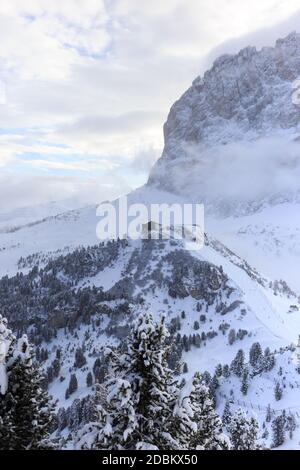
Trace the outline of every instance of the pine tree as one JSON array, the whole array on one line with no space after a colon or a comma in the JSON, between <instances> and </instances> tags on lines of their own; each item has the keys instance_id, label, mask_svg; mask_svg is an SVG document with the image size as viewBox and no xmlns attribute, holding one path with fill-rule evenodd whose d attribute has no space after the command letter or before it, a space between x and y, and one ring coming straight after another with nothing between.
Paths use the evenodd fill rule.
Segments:
<instances>
[{"instance_id":1,"label":"pine tree","mask_svg":"<svg viewBox=\"0 0 300 470\"><path fill-rule=\"evenodd\" d=\"M156 324L153 320L151 315L140 315L134 325L131 335L127 341L127 349L122 355L119 350L106 350L106 356L110 358L109 371L114 378L107 381L105 385L106 402L98 406L96 420L88 425L78 435L77 448L100 449L173 449L177 450L193 448L218 449L228 449L230 445L229 438L222 433L222 423L213 406L208 387L199 376L194 378L192 393L188 395L184 394L185 389L174 380L172 372L168 369L167 362L168 349L166 345L167 331L163 320Z\"/></svg>"},{"instance_id":2,"label":"pine tree","mask_svg":"<svg viewBox=\"0 0 300 470\"><path fill-rule=\"evenodd\" d=\"M0 450L9 450L14 448L15 434L13 408L16 401L8 388L9 384L8 379L8 368L12 358L15 339L11 331L7 326L7 320L0 315Z\"/></svg>"},{"instance_id":3,"label":"pine tree","mask_svg":"<svg viewBox=\"0 0 300 470\"><path fill-rule=\"evenodd\" d=\"M53 409L48 395L42 388L42 384L43 378L37 368L33 363L34 356L25 334L14 346L7 365L8 384L6 392L0 399L0 420L1 424L6 426L4 436L0 426L0 449L7 449L16 450L39 449L53 447L47 439L50 433L52 423L54 418Z\"/></svg>"},{"instance_id":4,"label":"pine tree","mask_svg":"<svg viewBox=\"0 0 300 470\"><path fill-rule=\"evenodd\" d=\"M252 345L249 355L249 360L250 364L254 369L254 373L256 374L261 372L261 371L264 367L264 359L261 346L260 343L257 342Z\"/></svg>"},{"instance_id":5,"label":"pine tree","mask_svg":"<svg viewBox=\"0 0 300 470\"><path fill-rule=\"evenodd\" d=\"M12 355L12 347L15 341L15 339L12 334L11 330L8 329L7 324L7 319L2 317L0 314L0 394L3 396L6 392L8 387L7 366L8 362Z\"/></svg>"},{"instance_id":6,"label":"pine tree","mask_svg":"<svg viewBox=\"0 0 300 470\"><path fill-rule=\"evenodd\" d=\"M285 427L286 423L285 420L285 416L286 415L282 414L281 415L275 418L272 423L272 448L276 448L282 445L285 441Z\"/></svg>"},{"instance_id":7,"label":"pine tree","mask_svg":"<svg viewBox=\"0 0 300 470\"><path fill-rule=\"evenodd\" d=\"M186 437L192 426L192 421L189 416L189 410L187 401L180 397L180 391L178 383L174 381L172 373L167 364L168 349L165 344L168 333L163 319L156 325L151 315L140 315L134 324L131 335L127 342L127 350L123 355L110 350L106 352L110 359L111 375L115 377L106 383L107 395L107 401L105 408L101 410L100 417L95 429L89 433L90 448L125 449L140 449L144 448L177 449L183 448L186 444ZM91 432L94 437L91 443Z\"/></svg>"},{"instance_id":8,"label":"pine tree","mask_svg":"<svg viewBox=\"0 0 300 470\"><path fill-rule=\"evenodd\" d=\"M71 374L71 375L68 388L67 390L68 392L68 397L75 392L78 388L78 383L77 379L76 374Z\"/></svg>"},{"instance_id":9,"label":"pine tree","mask_svg":"<svg viewBox=\"0 0 300 470\"><path fill-rule=\"evenodd\" d=\"M271 352L269 348L266 348L264 352L263 362L264 370L267 372L271 371L274 367L276 362L274 354L271 354Z\"/></svg>"},{"instance_id":10,"label":"pine tree","mask_svg":"<svg viewBox=\"0 0 300 470\"><path fill-rule=\"evenodd\" d=\"M241 392L244 394L242 395L247 395L249 386L249 374L248 369L244 369L242 377Z\"/></svg>"},{"instance_id":11,"label":"pine tree","mask_svg":"<svg viewBox=\"0 0 300 470\"><path fill-rule=\"evenodd\" d=\"M111 445L113 449L122 449L127 447L126 444L132 441L132 436L138 425L136 413L136 405L135 401L136 397L129 381L119 378L113 382L109 388L108 403L109 403L108 410L112 425L112 429L113 431L110 437Z\"/></svg>"},{"instance_id":12,"label":"pine tree","mask_svg":"<svg viewBox=\"0 0 300 470\"><path fill-rule=\"evenodd\" d=\"M279 383L277 381L274 391L274 393L276 401L280 401L282 398L283 392L282 388L281 388Z\"/></svg>"},{"instance_id":13,"label":"pine tree","mask_svg":"<svg viewBox=\"0 0 300 470\"><path fill-rule=\"evenodd\" d=\"M75 368L79 368L83 367L86 363L87 362L83 352L82 348L77 348L76 352L75 353L75 359L74 366Z\"/></svg>"},{"instance_id":14,"label":"pine tree","mask_svg":"<svg viewBox=\"0 0 300 470\"><path fill-rule=\"evenodd\" d=\"M236 334L235 329L231 329L229 332L228 337L228 341L229 345L233 345L233 344L236 340Z\"/></svg>"},{"instance_id":15,"label":"pine tree","mask_svg":"<svg viewBox=\"0 0 300 470\"><path fill-rule=\"evenodd\" d=\"M219 387L219 381L215 373L209 384L209 390L210 396L212 400L214 408L216 408L217 404L217 394L216 392Z\"/></svg>"},{"instance_id":16,"label":"pine tree","mask_svg":"<svg viewBox=\"0 0 300 470\"><path fill-rule=\"evenodd\" d=\"M216 367L215 374L219 379L222 376L223 372L223 368L221 364L218 364Z\"/></svg>"},{"instance_id":17,"label":"pine tree","mask_svg":"<svg viewBox=\"0 0 300 470\"><path fill-rule=\"evenodd\" d=\"M230 370L231 368L232 373L240 377L242 376L245 362L245 356L244 351L240 349L237 353L235 357L231 363Z\"/></svg>"},{"instance_id":18,"label":"pine tree","mask_svg":"<svg viewBox=\"0 0 300 470\"><path fill-rule=\"evenodd\" d=\"M102 394L103 390L101 388L97 388L94 402L93 419L81 429L76 430L75 443L75 448L80 450L103 449L110 449L110 438L112 434L111 420L103 406L100 404L103 400Z\"/></svg>"},{"instance_id":19,"label":"pine tree","mask_svg":"<svg viewBox=\"0 0 300 470\"><path fill-rule=\"evenodd\" d=\"M238 409L233 416L229 427L233 449L236 450L252 450L259 449L257 442L259 427L257 420L253 417L248 418L245 413L242 409Z\"/></svg>"},{"instance_id":20,"label":"pine tree","mask_svg":"<svg viewBox=\"0 0 300 470\"><path fill-rule=\"evenodd\" d=\"M228 365L229 364L225 364L223 367L223 375L226 379L227 378L230 376L230 369Z\"/></svg>"},{"instance_id":21,"label":"pine tree","mask_svg":"<svg viewBox=\"0 0 300 470\"><path fill-rule=\"evenodd\" d=\"M191 440L190 436L197 431L197 425L194 419L193 409L192 409L190 400L190 396L183 396L180 391L173 413L172 423L172 427L174 431L172 438L175 438L174 446L180 450L185 449L189 449ZM177 446L180 445L180 447Z\"/></svg>"},{"instance_id":22,"label":"pine tree","mask_svg":"<svg viewBox=\"0 0 300 470\"><path fill-rule=\"evenodd\" d=\"M190 396L191 407L192 407L194 419L197 425L197 430L191 437L190 448L194 449L217 450L223 450L231 448L229 439L222 431L222 422L220 418L214 410L213 402L210 396L209 389L203 382L201 375L198 372L194 377L192 385L192 390Z\"/></svg>"},{"instance_id":23,"label":"pine tree","mask_svg":"<svg viewBox=\"0 0 300 470\"><path fill-rule=\"evenodd\" d=\"M288 432L289 434L289 438L292 439L293 437L294 431L295 431L297 426L295 417L292 413L288 413L290 414L286 417L286 424L285 428Z\"/></svg>"},{"instance_id":24,"label":"pine tree","mask_svg":"<svg viewBox=\"0 0 300 470\"><path fill-rule=\"evenodd\" d=\"M268 404L266 416L266 422L269 422L267 423L271 422L272 416L272 412L270 404Z\"/></svg>"},{"instance_id":25,"label":"pine tree","mask_svg":"<svg viewBox=\"0 0 300 470\"><path fill-rule=\"evenodd\" d=\"M40 372L33 362L34 356L26 335L18 340L17 349L14 355L14 362L10 369L9 376L9 390L14 399L13 416L15 440L15 449L35 449L52 448L52 444L47 439L49 436L54 417L54 407L51 403L47 392L43 390L42 385L43 378Z\"/></svg>"},{"instance_id":26,"label":"pine tree","mask_svg":"<svg viewBox=\"0 0 300 470\"><path fill-rule=\"evenodd\" d=\"M223 413L222 419L223 425L224 425L226 429L228 429L231 422L232 416L231 410L230 408L230 404L229 400L226 400L226 401Z\"/></svg>"},{"instance_id":27,"label":"pine tree","mask_svg":"<svg viewBox=\"0 0 300 470\"><path fill-rule=\"evenodd\" d=\"M93 376L90 370L87 375L86 380L87 387L91 387L93 383Z\"/></svg>"}]
</instances>

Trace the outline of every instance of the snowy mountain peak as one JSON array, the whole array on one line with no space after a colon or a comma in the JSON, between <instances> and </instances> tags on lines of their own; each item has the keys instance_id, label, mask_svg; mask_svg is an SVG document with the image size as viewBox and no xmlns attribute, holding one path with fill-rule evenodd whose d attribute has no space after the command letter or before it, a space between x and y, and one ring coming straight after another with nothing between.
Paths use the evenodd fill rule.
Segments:
<instances>
[{"instance_id":1,"label":"snowy mountain peak","mask_svg":"<svg viewBox=\"0 0 300 470\"><path fill-rule=\"evenodd\" d=\"M211 69L206 72L203 77L196 78L192 85L172 107L164 127L165 147L161 158L153 168L148 183L178 194L190 192L205 201L218 198L214 191L220 187L219 178L226 181L227 177L223 161L228 162L229 173L234 174L236 182L241 173L243 183L236 193L226 194L222 186L222 198L237 200L249 179L255 181L272 164L276 169L283 163L298 166L297 161L300 114L300 107L297 100L298 84L297 80L300 76L300 34L292 33L285 38L278 40L274 47L264 48L258 51L253 47L247 47L235 55L223 55L215 61ZM264 180L252 195L246 196L247 201L257 200L269 194L262 194L265 184ZM273 193L285 193L292 184L277 187L274 177L274 185L268 181L268 192L275 185ZM241 169L238 162L242 158L249 158L249 163L244 161ZM244 181L245 166L252 168ZM230 178L229 191L236 185ZM214 194L208 194L207 181ZM255 157L258 153L258 165Z\"/></svg>"}]
</instances>

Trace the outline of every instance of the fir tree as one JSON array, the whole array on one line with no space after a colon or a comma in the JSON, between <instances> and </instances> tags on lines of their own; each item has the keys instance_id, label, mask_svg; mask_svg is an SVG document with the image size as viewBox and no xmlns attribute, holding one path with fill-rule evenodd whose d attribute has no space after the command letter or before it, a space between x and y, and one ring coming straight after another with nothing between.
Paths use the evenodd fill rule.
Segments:
<instances>
[{"instance_id":1,"label":"fir tree","mask_svg":"<svg viewBox=\"0 0 300 470\"><path fill-rule=\"evenodd\" d=\"M173 449L177 450L193 448L218 449L228 449L230 445L229 438L222 433L222 421L216 413L210 396L208 387L199 376L194 378L192 391L190 395L185 395L184 388L175 381L172 374L167 365L168 348L166 346L167 331L163 320L156 324L150 315L140 315L134 324L131 335L127 341L127 349L122 355L120 351L106 350L106 356L110 358L109 371L114 378L107 381L105 385L106 393L106 399L103 406L98 406L96 420L85 427L79 434L76 448L102 449Z\"/></svg>"},{"instance_id":2,"label":"fir tree","mask_svg":"<svg viewBox=\"0 0 300 470\"><path fill-rule=\"evenodd\" d=\"M173 413L172 424L174 431L172 438L175 439L174 443L174 447L180 449L189 449L190 445L191 435L197 431L197 425L194 419L193 409L192 409L190 400L190 396L183 396L180 391ZM180 445L180 447L177 446Z\"/></svg>"},{"instance_id":3,"label":"fir tree","mask_svg":"<svg viewBox=\"0 0 300 470\"><path fill-rule=\"evenodd\" d=\"M231 422L232 416L231 410L230 408L230 404L229 400L226 400L226 401L223 413L222 419L223 425L224 425L226 429L228 429Z\"/></svg>"},{"instance_id":4,"label":"fir tree","mask_svg":"<svg viewBox=\"0 0 300 470\"><path fill-rule=\"evenodd\" d=\"M78 383L77 379L76 374L71 374L71 375L68 388L68 396L69 396L75 392L78 388Z\"/></svg>"},{"instance_id":5,"label":"fir tree","mask_svg":"<svg viewBox=\"0 0 300 470\"><path fill-rule=\"evenodd\" d=\"M248 418L245 413L242 409L238 409L233 416L229 427L233 449L236 450L252 450L259 449L259 446L257 442L259 427L257 420L253 417Z\"/></svg>"},{"instance_id":6,"label":"fir tree","mask_svg":"<svg viewBox=\"0 0 300 470\"><path fill-rule=\"evenodd\" d=\"M181 449L186 445L186 437L190 432L192 422L189 417L186 400L180 398L180 390L178 384L174 381L172 373L167 364L168 349L165 344L168 333L163 320L155 324L151 315L140 315L134 325L127 343L127 351L123 354L116 354L113 350L108 351L111 370L115 378L106 382L107 396L106 408L101 410L101 418L93 431L94 439L90 446L91 448L126 449L156 448L165 449ZM83 435L81 442L85 441Z\"/></svg>"},{"instance_id":7,"label":"fir tree","mask_svg":"<svg viewBox=\"0 0 300 470\"><path fill-rule=\"evenodd\" d=\"M267 423L271 422L272 416L272 412L270 404L268 404L266 416L266 422L269 422Z\"/></svg>"},{"instance_id":8,"label":"fir tree","mask_svg":"<svg viewBox=\"0 0 300 470\"><path fill-rule=\"evenodd\" d=\"M17 450L40 449L52 447L51 443L47 439L49 436L54 417L53 412L53 406L47 393L41 387L43 379L38 369L33 363L34 357L26 336L19 339L12 358L8 368L8 388L4 398L6 408L9 407L9 414L12 424L13 435L8 443L1 441L0 445L6 448Z\"/></svg>"},{"instance_id":9,"label":"fir tree","mask_svg":"<svg viewBox=\"0 0 300 470\"><path fill-rule=\"evenodd\" d=\"M110 438L111 445L113 449L120 449L127 448L127 442L132 449L131 445L134 431L138 428L138 423L136 413L136 406L135 399L136 397L129 381L119 378L112 383L109 389L108 402L109 403L108 410L111 422L112 422L112 431Z\"/></svg>"},{"instance_id":10,"label":"fir tree","mask_svg":"<svg viewBox=\"0 0 300 470\"><path fill-rule=\"evenodd\" d=\"M264 370L267 372L271 371L274 367L276 362L274 354L271 354L271 352L269 348L266 348L264 352L263 362L264 368Z\"/></svg>"},{"instance_id":11,"label":"fir tree","mask_svg":"<svg viewBox=\"0 0 300 470\"><path fill-rule=\"evenodd\" d=\"M87 375L86 380L87 387L91 387L93 383L93 376L91 372L89 371Z\"/></svg>"},{"instance_id":12,"label":"fir tree","mask_svg":"<svg viewBox=\"0 0 300 470\"><path fill-rule=\"evenodd\" d=\"M82 348L78 348L75 353L75 359L74 366L75 368L79 368L83 367L86 363L87 362L83 352Z\"/></svg>"},{"instance_id":13,"label":"fir tree","mask_svg":"<svg viewBox=\"0 0 300 470\"><path fill-rule=\"evenodd\" d=\"M230 369L228 364L225 364L223 367L223 376L226 378L230 377Z\"/></svg>"},{"instance_id":14,"label":"fir tree","mask_svg":"<svg viewBox=\"0 0 300 470\"><path fill-rule=\"evenodd\" d=\"M75 444L75 448L80 450L103 449L110 449L110 440L112 433L111 420L104 408L98 401L101 401L101 393L99 389L97 389L95 401L95 406L93 414L93 419L81 429L76 431Z\"/></svg>"},{"instance_id":15,"label":"fir tree","mask_svg":"<svg viewBox=\"0 0 300 470\"><path fill-rule=\"evenodd\" d=\"M274 393L276 401L280 401L282 398L283 392L282 388L281 388L279 383L277 381L274 391Z\"/></svg>"},{"instance_id":16,"label":"fir tree","mask_svg":"<svg viewBox=\"0 0 300 470\"><path fill-rule=\"evenodd\" d=\"M285 416L286 415L282 414L281 415L275 418L272 423L272 448L276 448L282 445L285 441L285 427L286 423L285 420Z\"/></svg>"},{"instance_id":17,"label":"fir tree","mask_svg":"<svg viewBox=\"0 0 300 470\"><path fill-rule=\"evenodd\" d=\"M228 341L229 345L233 345L233 344L236 340L236 333L235 329L231 329L229 332L228 337Z\"/></svg>"},{"instance_id":18,"label":"fir tree","mask_svg":"<svg viewBox=\"0 0 300 470\"><path fill-rule=\"evenodd\" d=\"M241 392L244 394L242 395L247 395L249 386L249 374L248 369L244 369L242 377Z\"/></svg>"},{"instance_id":19,"label":"fir tree","mask_svg":"<svg viewBox=\"0 0 300 470\"><path fill-rule=\"evenodd\" d=\"M288 430L289 436L289 438L292 439L293 437L294 431L295 431L297 426L295 417L292 413L288 413L290 414L286 417L286 424L285 428L287 432Z\"/></svg>"},{"instance_id":20,"label":"fir tree","mask_svg":"<svg viewBox=\"0 0 300 470\"><path fill-rule=\"evenodd\" d=\"M215 374L219 379L222 376L223 372L223 368L221 364L218 364L216 367Z\"/></svg>"},{"instance_id":21,"label":"fir tree","mask_svg":"<svg viewBox=\"0 0 300 470\"><path fill-rule=\"evenodd\" d=\"M197 425L197 430L191 437L190 448L210 450L223 450L231 448L229 439L222 431L222 421L215 411L212 399L211 400L209 389L203 382L201 375L197 373L194 377L192 385L193 386L190 397L191 407L192 407L194 419Z\"/></svg>"},{"instance_id":22,"label":"fir tree","mask_svg":"<svg viewBox=\"0 0 300 470\"><path fill-rule=\"evenodd\" d=\"M230 370L231 368L232 373L239 377L241 377L242 376L245 362L245 357L244 352L241 348L237 353L235 357L231 363Z\"/></svg>"},{"instance_id":23,"label":"fir tree","mask_svg":"<svg viewBox=\"0 0 300 470\"><path fill-rule=\"evenodd\" d=\"M216 408L217 404L217 394L216 392L219 387L219 381L215 373L214 375L212 378L212 379L209 384L209 391L213 404L214 408Z\"/></svg>"},{"instance_id":24,"label":"fir tree","mask_svg":"<svg viewBox=\"0 0 300 470\"><path fill-rule=\"evenodd\" d=\"M9 384L8 379L8 368L12 358L15 339L11 331L7 326L7 320L0 315L0 450L9 450L14 448L15 437L14 420L13 407L15 403L14 397L8 389Z\"/></svg>"},{"instance_id":25,"label":"fir tree","mask_svg":"<svg viewBox=\"0 0 300 470\"><path fill-rule=\"evenodd\" d=\"M261 372L261 371L264 367L264 359L261 346L260 343L257 342L252 345L249 355L249 360L250 364L254 369L254 373L256 374Z\"/></svg>"}]
</instances>

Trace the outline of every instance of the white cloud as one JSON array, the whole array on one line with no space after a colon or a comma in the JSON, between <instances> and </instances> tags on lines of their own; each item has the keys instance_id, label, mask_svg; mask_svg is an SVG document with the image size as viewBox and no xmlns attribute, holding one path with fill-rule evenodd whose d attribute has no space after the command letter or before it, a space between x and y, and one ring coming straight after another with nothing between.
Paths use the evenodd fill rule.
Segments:
<instances>
[{"instance_id":1,"label":"white cloud","mask_svg":"<svg viewBox=\"0 0 300 470\"><path fill-rule=\"evenodd\" d=\"M84 0L86 1L66 0L62 2L43 0L27 1L12 0L8 2L2 0L0 4L0 56L6 69L19 78L25 80L29 80L34 78L59 80L66 79L70 73L72 65L76 63L83 63L78 52L90 54L100 54L107 45L109 40L106 30L107 15L102 1Z\"/></svg>"},{"instance_id":2,"label":"white cloud","mask_svg":"<svg viewBox=\"0 0 300 470\"><path fill-rule=\"evenodd\" d=\"M107 174L104 180L93 177L85 178L70 176L55 176L42 174L26 175L17 175L6 173L0 175L0 213L4 213L17 208L47 203L54 201L59 202L69 200L69 207L76 207L80 205L99 203L106 200L110 200L115 198L121 194L127 193L130 189L126 182L121 178L112 174Z\"/></svg>"},{"instance_id":3,"label":"white cloud","mask_svg":"<svg viewBox=\"0 0 300 470\"><path fill-rule=\"evenodd\" d=\"M262 138L252 142L243 141L230 143L226 145L218 145L205 150L201 145L185 145L184 152L188 156L185 167L182 162L178 164L175 160L168 168L169 179L179 192L189 198L207 203L217 200L222 202L225 206L227 202L234 205L239 201L256 201L271 196L286 195L299 190L300 172L300 155L299 142L292 139L288 136Z\"/></svg>"}]
</instances>

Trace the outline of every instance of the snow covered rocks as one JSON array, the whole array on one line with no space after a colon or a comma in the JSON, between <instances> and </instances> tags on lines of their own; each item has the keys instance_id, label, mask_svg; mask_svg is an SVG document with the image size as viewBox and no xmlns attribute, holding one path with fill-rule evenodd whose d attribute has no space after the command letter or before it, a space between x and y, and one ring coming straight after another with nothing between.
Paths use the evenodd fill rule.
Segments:
<instances>
[{"instance_id":1,"label":"snow covered rocks","mask_svg":"<svg viewBox=\"0 0 300 470\"><path fill-rule=\"evenodd\" d=\"M162 156L151 170L148 185L174 193L205 204L205 210L221 214L248 211L249 207L264 198L280 194L282 197L299 189L299 166L293 164L299 135L300 107L292 98L295 80L300 77L300 34L293 33L285 38L277 41L275 46L257 50L250 46L233 55L225 55L216 60L210 70L206 71L203 77L196 78L192 85L172 107L164 127L165 144ZM293 170L285 169L285 178L288 173L288 181L282 177L282 167L288 160L293 166ZM267 168L272 170L268 174L268 181L264 177Z\"/></svg>"}]
</instances>

